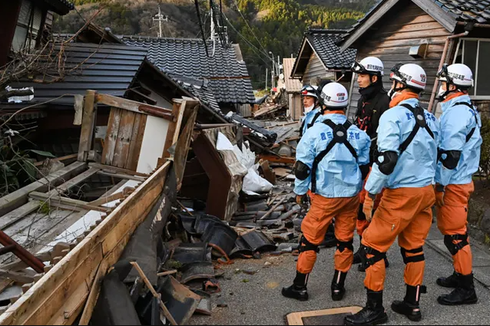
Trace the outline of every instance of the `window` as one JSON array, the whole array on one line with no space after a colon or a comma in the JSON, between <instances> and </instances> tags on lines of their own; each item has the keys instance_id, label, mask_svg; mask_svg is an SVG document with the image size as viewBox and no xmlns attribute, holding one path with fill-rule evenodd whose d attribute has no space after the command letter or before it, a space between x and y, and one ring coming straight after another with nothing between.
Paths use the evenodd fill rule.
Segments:
<instances>
[{"instance_id":1,"label":"window","mask_svg":"<svg viewBox=\"0 0 490 326\"><path fill-rule=\"evenodd\" d=\"M490 40L476 39L464 39L460 41L460 46L458 47L458 51L455 57L455 62L463 63L470 67L474 74L475 86L470 91L470 95L475 97L479 96L483 96L487 97L490 96L490 62L488 59L490 56Z\"/></svg>"}]
</instances>

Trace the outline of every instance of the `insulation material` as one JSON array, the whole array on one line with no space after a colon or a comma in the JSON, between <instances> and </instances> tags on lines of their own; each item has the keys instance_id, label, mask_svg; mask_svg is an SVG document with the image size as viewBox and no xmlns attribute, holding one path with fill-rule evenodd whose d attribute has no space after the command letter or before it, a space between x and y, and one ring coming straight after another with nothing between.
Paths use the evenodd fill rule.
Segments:
<instances>
[{"instance_id":1,"label":"insulation material","mask_svg":"<svg viewBox=\"0 0 490 326\"><path fill-rule=\"evenodd\" d=\"M162 118L148 115L139 159L138 163L137 172L149 174L156 169L159 157L162 157L169 127L171 122Z\"/></svg>"},{"instance_id":2,"label":"insulation material","mask_svg":"<svg viewBox=\"0 0 490 326\"><path fill-rule=\"evenodd\" d=\"M258 166L260 165L256 165L248 170L248 174L245 177L243 181L243 191L248 195L257 195L260 193L265 193L270 191L274 186L268 181L260 176L258 172Z\"/></svg>"}]
</instances>

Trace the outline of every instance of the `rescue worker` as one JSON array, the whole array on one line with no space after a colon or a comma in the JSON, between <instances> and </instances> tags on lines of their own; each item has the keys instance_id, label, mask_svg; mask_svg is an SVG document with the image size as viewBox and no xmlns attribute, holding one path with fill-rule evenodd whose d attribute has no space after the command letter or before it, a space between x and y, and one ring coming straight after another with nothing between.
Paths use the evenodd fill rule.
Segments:
<instances>
[{"instance_id":1,"label":"rescue worker","mask_svg":"<svg viewBox=\"0 0 490 326\"><path fill-rule=\"evenodd\" d=\"M382 114L389 109L390 99L383 87L384 64L379 58L373 57L367 57L359 62L355 62L351 70L357 74L357 80L361 97L358 102L355 120L355 125L368 134L371 138L370 167L374 161L374 154L376 150L377 131L379 124L379 120ZM366 194L364 188L360 194L360 206L357 223L357 232L361 241L363 233L369 224L362 209ZM354 264L361 264L357 267L359 271L365 271L361 262L361 257L358 250L354 255ZM375 203L375 210L379 203L379 199ZM388 260L385 258L386 267L389 266Z\"/></svg>"},{"instance_id":2,"label":"rescue worker","mask_svg":"<svg viewBox=\"0 0 490 326\"><path fill-rule=\"evenodd\" d=\"M463 64L454 64L449 66L445 65L437 76L441 80L440 97L443 112L441 118L441 135L439 145L439 161L436 176L436 200L438 228L444 236L444 242L453 258L454 272L451 276L438 278L437 284L444 287L455 288L450 294L439 296L438 303L445 305L453 305L472 304L477 302L472 271L472 254L469 242L467 228L467 211L469 198L474 190L472 175L479 169L480 154L482 139L480 134L481 120L468 95L469 88L473 87L473 75L471 69Z\"/></svg>"},{"instance_id":3,"label":"rescue worker","mask_svg":"<svg viewBox=\"0 0 490 326\"><path fill-rule=\"evenodd\" d=\"M292 286L283 289L282 294L286 297L304 301L308 300L307 286L308 278L316 261L319 246L324 238L325 232L335 216L335 235L338 240L335 256L335 272L331 285L332 299L337 301L342 299L345 292L344 283L353 260L353 249L352 245L359 202L358 195L362 186L362 174L359 166L369 164L369 158L370 138L347 120L344 111L349 102L347 90L340 84L333 82L322 87L320 99L323 115L319 121L305 133L297 148L295 172L296 179L295 184L296 202L301 205L305 202L307 191L311 191L311 207L302 224L303 235L300 241L299 254L297 265L297 273Z\"/></svg>"},{"instance_id":4,"label":"rescue worker","mask_svg":"<svg viewBox=\"0 0 490 326\"><path fill-rule=\"evenodd\" d=\"M372 220L370 225L363 234L361 253L366 272L364 284L367 290L367 304L359 313L344 318L347 325L377 324L386 323L388 318L383 305L383 291L386 271L383 259L397 237L405 265L404 279L406 284L406 294L403 301L393 301L392 308L395 312L405 315L414 322L422 319L419 304L420 294L425 292L425 288L422 284L425 266L423 247L432 223L432 207L435 202L433 183L436 168L437 154L438 121L432 114L420 107L418 99L421 92L425 89L427 78L425 71L419 66L414 64L397 65L392 70L391 78L393 85L389 93L392 98L390 109L381 116L378 136L376 160L365 187L368 195L364 204L364 210L367 220ZM373 217L374 197L385 188L380 204Z\"/></svg>"},{"instance_id":5,"label":"rescue worker","mask_svg":"<svg viewBox=\"0 0 490 326\"><path fill-rule=\"evenodd\" d=\"M300 137L302 137L310 127L314 125L318 118L322 115L320 107L318 105L318 101L317 86L306 85L301 89L301 94L303 101L304 113L305 115L302 122L300 129Z\"/></svg>"},{"instance_id":6,"label":"rescue worker","mask_svg":"<svg viewBox=\"0 0 490 326\"><path fill-rule=\"evenodd\" d=\"M310 128L317 122L322 119L320 118L323 114L319 105L319 100L318 102L319 94L319 87L315 86L305 85L302 90L303 103L305 112L305 116L302 124L300 130L300 137L302 137L306 131ZM334 223L331 223L326 232L325 237L323 241L320 246L323 247L328 248L336 246L337 240L334 233ZM333 81L329 80L324 80L320 85L321 88Z\"/></svg>"}]
</instances>

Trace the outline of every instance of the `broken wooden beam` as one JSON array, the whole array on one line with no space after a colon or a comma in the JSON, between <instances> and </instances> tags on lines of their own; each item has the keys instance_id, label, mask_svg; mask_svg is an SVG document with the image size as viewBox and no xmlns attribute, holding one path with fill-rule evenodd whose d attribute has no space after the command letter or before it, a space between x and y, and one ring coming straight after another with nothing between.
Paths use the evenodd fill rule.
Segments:
<instances>
[{"instance_id":1,"label":"broken wooden beam","mask_svg":"<svg viewBox=\"0 0 490 326\"><path fill-rule=\"evenodd\" d=\"M27 203L28 201L29 193L35 191L43 192L48 190L48 188L53 187L68 179L73 175L80 173L86 169L86 164L82 162L75 162L70 165L61 169L26 186L0 198L0 216L5 214Z\"/></svg>"},{"instance_id":2,"label":"broken wooden beam","mask_svg":"<svg viewBox=\"0 0 490 326\"><path fill-rule=\"evenodd\" d=\"M62 197L58 195L50 195L45 193L35 192L31 192L28 197L46 202L49 202L49 205L56 206L59 204L66 206L71 206L74 208L80 208L88 210L93 210L103 212L108 212L109 208L105 207L89 205L89 203L84 201L74 199L66 197Z\"/></svg>"},{"instance_id":3,"label":"broken wooden beam","mask_svg":"<svg viewBox=\"0 0 490 326\"><path fill-rule=\"evenodd\" d=\"M293 164L297 161L296 160L294 157L285 157L270 155L259 155L259 158L271 162L276 163Z\"/></svg>"},{"instance_id":4,"label":"broken wooden beam","mask_svg":"<svg viewBox=\"0 0 490 326\"><path fill-rule=\"evenodd\" d=\"M142 182L146 179L145 178L137 176L132 176L128 174L116 173L112 173L104 171L99 171L98 174L109 176L114 178L131 180L136 181Z\"/></svg>"},{"instance_id":5,"label":"broken wooden beam","mask_svg":"<svg viewBox=\"0 0 490 326\"><path fill-rule=\"evenodd\" d=\"M103 104L108 106L122 109L137 113L143 113L157 116L163 118L167 120L174 121L175 118L172 114L172 110L152 105L142 103L117 97L105 94L97 94L95 98L96 103Z\"/></svg>"}]
</instances>

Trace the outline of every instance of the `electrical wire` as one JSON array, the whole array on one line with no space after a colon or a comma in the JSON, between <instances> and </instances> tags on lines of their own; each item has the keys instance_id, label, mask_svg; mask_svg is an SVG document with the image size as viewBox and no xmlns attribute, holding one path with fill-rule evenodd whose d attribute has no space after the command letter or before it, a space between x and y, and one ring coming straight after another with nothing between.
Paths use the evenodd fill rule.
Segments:
<instances>
[{"instance_id":1,"label":"electrical wire","mask_svg":"<svg viewBox=\"0 0 490 326\"><path fill-rule=\"evenodd\" d=\"M255 39L258 43L259 45L266 54L267 52L267 51L262 44L256 35L248 22L240 10L238 6L237 0L234 0L235 5L238 12L247 26L250 30Z\"/></svg>"},{"instance_id":2,"label":"electrical wire","mask_svg":"<svg viewBox=\"0 0 490 326\"><path fill-rule=\"evenodd\" d=\"M228 18L224 13L223 15L224 17L229 26L237 33L237 35L241 37L245 42L259 57L262 61L268 65L272 60L268 55L263 52L256 46L252 43L244 36L233 26ZM266 61L262 58L266 57L269 61Z\"/></svg>"}]
</instances>

